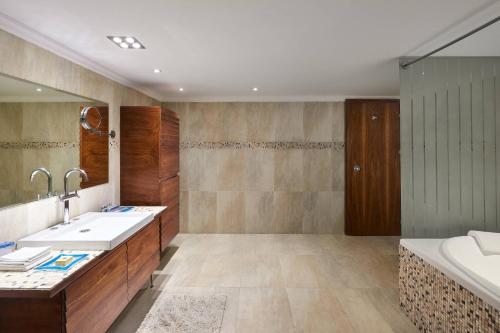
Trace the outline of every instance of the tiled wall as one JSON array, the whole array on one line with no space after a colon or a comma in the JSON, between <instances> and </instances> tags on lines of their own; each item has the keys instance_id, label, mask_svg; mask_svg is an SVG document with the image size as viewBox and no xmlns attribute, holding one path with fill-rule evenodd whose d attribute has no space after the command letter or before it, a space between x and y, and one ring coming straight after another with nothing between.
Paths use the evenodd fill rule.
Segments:
<instances>
[{"instance_id":1,"label":"tiled wall","mask_svg":"<svg viewBox=\"0 0 500 333\"><path fill-rule=\"evenodd\" d=\"M326 103L164 103L164 106L179 113L181 126L181 231L193 233L342 233L344 225L344 114L343 103L336 102Z\"/></svg>"},{"instance_id":2,"label":"tiled wall","mask_svg":"<svg viewBox=\"0 0 500 333\"><path fill-rule=\"evenodd\" d=\"M26 102L22 103L0 103L0 208L16 203L34 200L38 194L45 194L47 190L47 180L45 176L35 178L32 184L29 180L31 173L35 168L42 167L48 168L53 176L53 190L62 193L64 172L73 167L79 166L79 112L81 103L73 102ZM76 188L79 184L79 177L70 178L70 188Z\"/></svg>"},{"instance_id":3,"label":"tiled wall","mask_svg":"<svg viewBox=\"0 0 500 333\"><path fill-rule=\"evenodd\" d=\"M110 183L82 190L80 199L72 199L70 206L72 216L85 212L98 209L103 204L109 202L119 202L119 182L120 176L118 143L119 139L119 105L151 105L156 103L153 99L132 89L119 84L23 40L0 29L0 72L12 76L104 102L109 104L110 116L110 129L117 131L118 138L111 142L109 173ZM0 210L0 241L14 240L47 227L54 224L62 219L62 204L55 198L53 198Z\"/></svg>"}]
</instances>

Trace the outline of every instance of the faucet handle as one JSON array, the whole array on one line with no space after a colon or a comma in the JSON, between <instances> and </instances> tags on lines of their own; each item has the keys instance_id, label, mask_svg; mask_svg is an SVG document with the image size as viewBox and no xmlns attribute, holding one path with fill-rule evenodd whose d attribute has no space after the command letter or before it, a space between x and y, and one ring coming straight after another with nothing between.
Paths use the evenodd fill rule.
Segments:
<instances>
[{"instance_id":1,"label":"faucet handle","mask_svg":"<svg viewBox=\"0 0 500 333\"><path fill-rule=\"evenodd\" d=\"M75 190L74 193L75 196L79 198L80 198L79 193L78 195L78 190Z\"/></svg>"}]
</instances>

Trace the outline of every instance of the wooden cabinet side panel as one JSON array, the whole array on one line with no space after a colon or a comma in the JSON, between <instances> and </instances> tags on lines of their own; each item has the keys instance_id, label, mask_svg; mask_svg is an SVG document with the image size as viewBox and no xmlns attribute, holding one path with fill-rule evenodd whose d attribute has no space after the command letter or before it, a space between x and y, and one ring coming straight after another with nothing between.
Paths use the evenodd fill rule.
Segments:
<instances>
[{"instance_id":1,"label":"wooden cabinet side panel","mask_svg":"<svg viewBox=\"0 0 500 333\"><path fill-rule=\"evenodd\" d=\"M177 176L172 178L165 180L160 183L160 187L161 205L168 206L166 210L162 215L161 220L161 250L164 250L179 231L179 177Z\"/></svg>"},{"instance_id":2,"label":"wooden cabinet side panel","mask_svg":"<svg viewBox=\"0 0 500 333\"><path fill-rule=\"evenodd\" d=\"M172 240L179 232L179 204L172 205L174 206L169 206L167 210L161 217L160 233L161 233L160 240L161 238L161 251L164 251L168 246Z\"/></svg>"},{"instance_id":3,"label":"wooden cabinet side panel","mask_svg":"<svg viewBox=\"0 0 500 333\"><path fill-rule=\"evenodd\" d=\"M160 147L159 172L159 178L162 179L177 176L179 169L179 118L177 113L166 109L162 109L161 116Z\"/></svg>"},{"instance_id":4,"label":"wooden cabinet side panel","mask_svg":"<svg viewBox=\"0 0 500 333\"><path fill-rule=\"evenodd\" d=\"M0 298L0 332L25 333L38 332L43 333L64 332L64 310L62 293L50 298Z\"/></svg>"},{"instance_id":5,"label":"wooden cabinet side panel","mask_svg":"<svg viewBox=\"0 0 500 333\"><path fill-rule=\"evenodd\" d=\"M158 107L121 107L120 118L120 159L121 171L120 175L121 199L121 204L150 205L155 205L158 200L158 188L157 183L159 175L159 151L160 115L161 109Z\"/></svg>"},{"instance_id":6,"label":"wooden cabinet side panel","mask_svg":"<svg viewBox=\"0 0 500 333\"><path fill-rule=\"evenodd\" d=\"M68 332L105 332L125 307L128 303L127 294L127 259L126 246L123 245L116 249L112 253L74 282L66 289L66 328Z\"/></svg>"},{"instance_id":7,"label":"wooden cabinet side panel","mask_svg":"<svg viewBox=\"0 0 500 333\"><path fill-rule=\"evenodd\" d=\"M127 243L128 278L128 298L130 301L148 279L155 269L159 266L160 258L159 244L160 242L159 220L158 218L130 239Z\"/></svg>"}]
</instances>

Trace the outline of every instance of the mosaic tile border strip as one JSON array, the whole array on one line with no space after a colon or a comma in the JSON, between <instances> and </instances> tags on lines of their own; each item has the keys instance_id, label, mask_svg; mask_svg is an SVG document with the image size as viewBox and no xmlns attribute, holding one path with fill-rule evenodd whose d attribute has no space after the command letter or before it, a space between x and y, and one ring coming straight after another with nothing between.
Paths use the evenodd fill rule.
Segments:
<instances>
[{"instance_id":1,"label":"mosaic tile border strip","mask_svg":"<svg viewBox=\"0 0 500 333\"><path fill-rule=\"evenodd\" d=\"M25 150L32 149L46 149L63 148L68 149L77 148L81 147L79 142L54 142L46 141L48 142L41 141L39 142L0 142L0 149L21 149Z\"/></svg>"},{"instance_id":2,"label":"mosaic tile border strip","mask_svg":"<svg viewBox=\"0 0 500 333\"><path fill-rule=\"evenodd\" d=\"M400 260L399 282L400 304L403 310L420 331L432 333L443 332L466 333L500 333L500 309L496 309L428 263L401 245L399 248Z\"/></svg>"},{"instance_id":3,"label":"mosaic tile border strip","mask_svg":"<svg viewBox=\"0 0 500 333\"><path fill-rule=\"evenodd\" d=\"M344 142L286 142L282 141L272 142L249 142L227 141L216 142L208 141L189 141L180 143L180 149L257 149L287 150L296 149L300 149L304 150L309 149L333 149L337 151L340 151L344 149Z\"/></svg>"}]
</instances>

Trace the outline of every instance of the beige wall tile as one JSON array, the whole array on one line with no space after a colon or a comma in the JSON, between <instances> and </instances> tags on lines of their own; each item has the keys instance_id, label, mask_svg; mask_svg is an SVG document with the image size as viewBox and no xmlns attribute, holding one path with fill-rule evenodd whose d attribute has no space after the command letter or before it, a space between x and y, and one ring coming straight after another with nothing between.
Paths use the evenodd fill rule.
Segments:
<instances>
[{"instance_id":1,"label":"beige wall tile","mask_svg":"<svg viewBox=\"0 0 500 333\"><path fill-rule=\"evenodd\" d=\"M214 191L217 187L217 158L218 154L216 150L196 149L191 149L187 151L187 181L187 186L190 191Z\"/></svg>"},{"instance_id":2,"label":"beige wall tile","mask_svg":"<svg viewBox=\"0 0 500 333\"><path fill-rule=\"evenodd\" d=\"M274 103L257 103L253 102L251 103L246 103L247 138L250 141L275 141L275 125L276 117L274 117Z\"/></svg>"},{"instance_id":3,"label":"beige wall tile","mask_svg":"<svg viewBox=\"0 0 500 333\"><path fill-rule=\"evenodd\" d=\"M182 191L181 189L180 193L179 222L180 231L181 233L185 233L189 231L189 192L187 191Z\"/></svg>"},{"instance_id":4,"label":"beige wall tile","mask_svg":"<svg viewBox=\"0 0 500 333\"><path fill-rule=\"evenodd\" d=\"M243 233L245 226L245 192L223 191L219 191L217 194L217 232L224 233Z\"/></svg>"},{"instance_id":5,"label":"beige wall tile","mask_svg":"<svg viewBox=\"0 0 500 333\"><path fill-rule=\"evenodd\" d=\"M297 102L295 103L270 103L268 106L273 108L273 113L275 128L275 134L274 141L303 141L304 139L303 117L304 107L304 103Z\"/></svg>"},{"instance_id":6,"label":"beige wall tile","mask_svg":"<svg viewBox=\"0 0 500 333\"><path fill-rule=\"evenodd\" d=\"M181 155L181 174L187 173L186 180L181 179L181 188L190 191L245 191L245 216L244 233L280 232L302 233L304 227L309 232L343 232L343 200L330 199L330 209L325 216L326 203L326 194L321 194L319 199L310 199L305 213L301 195L302 191L313 192L329 192L333 189L343 195L343 151L337 154L333 148L322 150L298 149L278 150L251 147L242 149L226 148L219 148L202 153L193 148L185 149ZM343 141L344 114L343 103L330 102L306 103L297 102L281 103L268 102L228 103L176 103L163 103L163 105L179 112L181 119L181 136L183 141L213 141L220 142L235 141L244 143L253 142L322 142ZM299 207L287 208L290 202L299 203ZM326 215L333 220L331 225L326 224ZM234 232L229 230L222 230L219 225L218 232ZM274 191L290 195L273 194ZM331 193L332 197L337 198L336 194Z\"/></svg>"},{"instance_id":7,"label":"beige wall tile","mask_svg":"<svg viewBox=\"0 0 500 333\"><path fill-rule=\"evenodd\" d=\"M335 234L343 234L345 227L345 203L344 205L345 199L345 193L342 191L332 191L333 199L332 203L333 223L333 227L332 232Z\"/></svg>"},{"instance_id":8,"label":"beige wall tile","mask_svg":"<svg viewBox=\"0 0 500 333\"><path fill-rule=\"evenodd\" d=\"M274 231L273 223L274 201L274 192L265 192L247 191L245 194L245 233L273 233Z\"/></svg>"},{"instance_id":9,"label":"beige wall tile","mask_svg":"<svg viewBox=\"0 0 500 333\"><path fill-rule=\"evenodd\" d=\"M303 151L303 177L304 185L303 189L306 191L330 191L332 182L331 178L332 176L332 166L331 149L313 149Z\"/></svg>"},{"instance_id":10,"label":"beige wall tile","mask_svg":"<svg viewBox=\"0 0 500 333\"><path fill-rule=\"evenodd\" d=\"M274 153L272 150L260 149L254 149L245 151L245 190L250 191L274 191Z\"/></svg>"},{"instance_id":11,"label":"beige wall tile","mask_svg":"<svg viewBox=\"0 0 500 333\"><path fill-rule=\"evenodd\" d=\"M222 123L223 115L220 103L191 103L189 107L188 126L188 134L190 140L201 141L216 141L222 139L222 131L223 133Z\"/></svg>"},{"instance_id":12,"label":"beige wall tile","mask_svg":"<svg viewBox=\"0 0 500 333\"><path fill-rule=\"evenodd\" d=\"M244 190L245 186L245 174L246 170L245 159L245 150L241 149L222 149L216 151L217 157L217 191L237 191Z\"/></svg>"},{"instance_id":13,"label":"beige wall tile","mask_svg":"<svg viewBox=\"0 0 500 333\"><path fill-rule=\"evenodd\" d=\"M345 150L338 150L332 149L331 154L331 186L334 191L343 191L345 187Z\"/></svg>"},{"instance_id":14,"label":"beige wall tile","mask_svg":"<svg viewBox=\"0 0 500 333\"><path fill-rule=\"evenodd\" d=\"M274 202L273 223L274 233L302 233L303 208L303 196L302 192L275 192L274 197Z\"/></svg>"},{"instance_id":15,"label":"beige wall tile","mask_svg":"<svg viewBox=\"0 0 500 333\"><path fill-rule=\"evenodd\" d=\"M303 233L327 234L334 232L335 228L333 217L333 213L334 206L332 205L333 199L333 193L329 191L327 192L304 192L303 197L304 208L303 219Z\"/></svg>"},{"instance_id":16,"label":"beige wall tile","mask_svg":"<svg viewBox=\"0 0 500 333\"><path fill-rule=\"evenodd\" d=\"M303 150L293 149L295 150L276 150L274 153L274 189L277 191L303 191Z\"/></svg>"},{"instance_id":17,"label":"beige wall tile","mask_svg":"<svg viewBox=\"0 0 500 333\"><path fill-rule=\"evenodd\" d=\"M234 141L245 142L247 139L247 129L246 108L245 103L217 103L220 107L222 114L222 132L220 136L220 140L230 141Z\"/></svg>"},{"instance_id":18,"label":"beige wall tile","mask_svg":"<svg viewBox=\"0 0 500 333\"><path fill-rule=\"evenodd\" d=\"M217 192L209 192L189 191L188 229L188 232L197 233L215 233L217 229Z\"/></svg>"},{"instance_id":19,"label":"beige wall tile","mask_svg":"<svg viewBox=\"0 0 500 333\"><path fill-rule=\"evenodd\" d=\"M332 140L335 142L345 142L345 124L344 103L342 102L335 102L333 108L333 115L332 113L333 123L332 121L333 127Z\"/></svg>"},{"instance_id":20,"label":"beige wall tile","mask_svg":"<svg viewBox=\"0 0 500 333\"><path fill-rule=\"evenodd\" d=\"M303 125L304 127L304 140L308 142L328 142L332 141L333 111L334 107L334 103L328 102L309 102L304 105Z\"/></svg>"}]
</instances>

